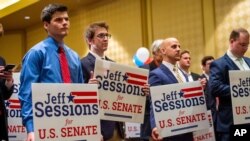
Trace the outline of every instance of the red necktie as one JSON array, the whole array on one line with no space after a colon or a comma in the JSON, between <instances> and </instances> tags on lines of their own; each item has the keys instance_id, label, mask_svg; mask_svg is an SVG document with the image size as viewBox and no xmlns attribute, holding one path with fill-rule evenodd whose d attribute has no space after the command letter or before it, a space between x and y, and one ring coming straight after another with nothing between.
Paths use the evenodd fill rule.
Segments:
<instances>
[{"instance_id":1,"label":"red necktie","mask_svg":"<svg viewBox=\"0 0 250 141\"><path fill-rule=\"evenodd\" d=\"M62 78L64 83L71 83L70 73L68 63L63 47L60 47L59 45L59 56L61 71Z\"/></svg>"}]
</instances>

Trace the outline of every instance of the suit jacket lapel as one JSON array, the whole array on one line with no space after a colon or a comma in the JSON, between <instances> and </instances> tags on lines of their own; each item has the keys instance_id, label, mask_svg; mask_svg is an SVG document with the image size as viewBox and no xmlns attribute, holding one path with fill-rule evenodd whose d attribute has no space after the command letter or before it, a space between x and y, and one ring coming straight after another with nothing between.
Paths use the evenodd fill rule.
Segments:
<instances>
[{"instance_id":1,"label":"suit jacket lapel","mask_svg":"<svg viewBox=\"0 0 250 141\"><path fill-rule=\"evenodd\" d=\"M246 57L243 57L245 62L246 62L250 69L250 59Z\"/></svg>"},{"instance_id":2,"label":"suit jacket lapel","mask_svg":"<svg viewBox=\"0 0 250 141\"><path fill-rule=\"evenodd\" d=\"M171 82L178 83L178 81L172 73L165 65L161 64L160 67L160 68L165 75L169 77L167 78L169 78L173 81Z\"/></svg>"},{"instance_id":3,"label":"suit jacket lapel","mask_svg":"<svg viewBox=\"0 0 250 141\"><path fill-rule=\"evenodd\" d=\"M226 61L227 63L228 61L228 63L233 69L231 70L240 70L237 65L233 62L227 54L225 54L224 57Z\"/></svg>"},{"instance_id":4,"label":"suit jacket lapel","mask_svg":"<svg viewBox=\"0 0 250 141\"><path fill-rule=\"evenodd\" d=\"M96 60L95 56L90 53L88 53L87 57L90 63L90 66L94 68L95 64L95 60Z\"/></svg>"}]
</instances>

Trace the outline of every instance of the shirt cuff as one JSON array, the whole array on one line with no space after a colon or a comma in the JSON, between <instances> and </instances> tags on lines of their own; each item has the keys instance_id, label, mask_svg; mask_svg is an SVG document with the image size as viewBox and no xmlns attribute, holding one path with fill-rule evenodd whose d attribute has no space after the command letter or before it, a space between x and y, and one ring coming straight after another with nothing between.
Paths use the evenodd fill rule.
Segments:
<instances>
[{"instance_id":1,"label":"shirt cuff","mask_svg":"<svg viewBox=\"0 0 250 141\"><path fill-rule=\"evenodd\" d=\"M28 122L27 120L26 127L27 133L34 132L33 124L33 120L29 120Z\"/></svg>"}]
</instances>

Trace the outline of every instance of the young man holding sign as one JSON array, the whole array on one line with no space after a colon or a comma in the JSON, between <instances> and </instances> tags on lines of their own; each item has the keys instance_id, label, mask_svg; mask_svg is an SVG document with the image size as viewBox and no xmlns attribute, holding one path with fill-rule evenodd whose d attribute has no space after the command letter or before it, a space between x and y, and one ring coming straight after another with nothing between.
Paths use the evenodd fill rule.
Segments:
<instances>
[{"instance_id":1,"label":"young man holding sign","mask_svg":"<svg viewBox=\"0 0 250 141\"><path fill-rule=\"evenodd\" d=\"M83 72L83 77L87 79L85 79L85 83L87 83L88 82L90 77L94 70L95 66L95 60L98 59L102 59L106 60L111 61L104 53L108 48L108 42L111 36L108 32L109 26L104 22L97 22L89 25L85 33L85 38L90 50L86 57L82 58L81 60ZM105 141L107 140L111 141L116 140L120 140L125 137L124 136L124 128L122 123L120 122L104 120L101 120L101 132Z\"/></svg>"},{"instance_id":2,"label":"young man holding sign","mask_svg":"<svg viewBox=\"0 0 250 141\"><path fill-rule=\"evenodd\" d=\"M59 4L50 4L42 10L41 17L42 22L43 20L43 25L48 35L46 39L37 44L29 50L23 59L22 65L22 69L20 77L20 86L19 99L21 103L21 111L23 122L27 130L28 135L27 137L27 141L34 141L34 124L33 120L32 99L31 84L34 83L83 83L84 81L82 75L81 63L78 55L66 45L64 43L64 37L67 36L70 24L66 6ZM93 80L93 83L97 83L97 81Z\"/></svg>"},{"instance_id":3,"label":"young man holding sign","mask_svg":"<svg viewBox=\"0 0 250 141\"><path fill-rule=\"evenodd\" d=\"M212 62L210 66L209 89L209 94L214 97L218 97L219 98L219 102L218 111L216 115L216 118L217 122L215 126L219 139L219 141L229 141L230 135L230 128L233 124L232 102L231 97L230 88L229 75L229 71L232 70L249 70L250 66L250 59L246 57L244 57L244 55L248 49L249 45L249 40L250 38L249 33L246 29L242 28L239 28L232 31L229 38L229 47L225 55L218 59ZM216 113L211 113L214 114Z\"/></svg>"}]
</instances>

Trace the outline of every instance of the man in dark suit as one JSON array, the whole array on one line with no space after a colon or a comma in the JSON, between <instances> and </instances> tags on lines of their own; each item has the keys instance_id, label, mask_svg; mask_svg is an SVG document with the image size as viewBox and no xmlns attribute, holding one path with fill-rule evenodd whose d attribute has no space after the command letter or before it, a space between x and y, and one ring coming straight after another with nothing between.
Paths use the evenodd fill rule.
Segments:
<instances>
[{"instance_id":1,"label":"man in dark suit","mask_svg":"<svg viewBox=\"0 0 250 141\"><path fill-rule=\"evenodd\" d=\"M207 81L207 82L209 81L210 69L210 64L214 61L214 57L212 56L204 56L201 61L201 64L203 72L201 75L201 78L205 78ZM208 92L208 83L204 90L205 95L206 99L207 108L208 110L212 110L214 114L216 111L216 105L218 105L214 102L216 102L216 99L210 96ZM215 121L215 117L213 117L214 123ZM215 107L210 107L213 106Z\"/></svg>"},{"instance_id":2,"label":"man in dark suit","mask_svg":"<svg viewBox=\"0 0 250 141\"><path fill-rule=\"evenodd\" d=\"M211 110L213 122L214 127L215 139L218 140L218 135L216 129L216 114L218 109L217 109L219 102L219 101L218 97L215 97L209 94L209 89L208 82L206 86L204 89L204 93L206 100L206 105L208 110ZM203 72L201 75L201 78L205 78L207 82L209 81L210 71L210 66L213 61L214 61L214 57L212 56L204 56L201 61L201 64Z\"/></svg>"},{"instance_id":3,"label":"man in dark suit","mask_svg":"<svg viewBox=\"0 0 250 141\"><path fill-rule=\"evenodd\" d=\"M219 141L229 141L230 139L230 128L233 124L232 103L231 98L229 76L229 70L249 70L250 64L250 58L244 57L244 55L248 49L249 45L249 33L246 29L242 28L237 28L239 29L234 29L231 33L229 38L229 42L230 44L228 49L224 56L212 62L210 67L209 88L209 94L215 97L219 97L219 103L217 117L216 115L217 120L216 129L219 136ZM237 60L241 59L242 60L242 64Z\"/></svg>"},{"instance_id":4,"label":"man in dark suit","mask_svg":"<svg viewBox=\"0 0 250 141\"><path fill-rule=\"evenodd\" d=\"M151 71L159 67L162 62L163 59L161 54L160 47L160 46L163 41L163 39L157 39L159 40L155 40L152 44L151 49L153 57L153 60L148 64L146 64L140 67L140 68L144 68L149 70L150 71ZM146 102L146 106L145 110L144 121L142 125L141 123L141 131L140 140L147 141L149 141L151 135L150 118L150 96L147 96Z\"/></svg>"},{"instance_id":5,"label":"man in dark suit","mask_svg":"<svg viewBox=\"0 0 250 141\"><path fill-rule=\"evenodd\" d=\"M191 65L191 59L190 52L187 50L183 50L180 54L180 59L178 63L180 68L186 77L187 81L190 82L198 80L200 77L200 75L196 73L190 71L189 69Z\"/></svg>"},{"instance_id":6,"label":"man in dark suit","mask_svg":"<svg viewBox=\"0 0 250 141\"><path fill-rule=\"evenodd\" d=\"M162 63L159 67L149 73L149 82L150 86L154 86L171 84L178 83L178 81L187 82L184 75L179 68L178 70L177 70L180 75L180 77L178 80L176 74L173 69L175 68L176 64L180 59L180 45L179 41L175 38L166 38L161 45L160 49L162 54L163 59ZM150 119L152 131L151 135L153 139L154 140L161 141L161 140L165 141L169 140L170 141L193 141L193 134L191 133L187 133L179 135L169 137L165 138L160 137L159 134L158 130L156 126L155 120L152 108L151 107L150 114ZM171 115L167 115L165 116L169 116Z\"/></svg>"},{"instance_id":7,"label":"man in dark suit","mask_svg":"<svg viewBox=\"0 0 250 141\"><path fill-rule=\"evenodd\" d=\"M13 83L12 72L3 72L4 67L6 64L5 65L5 61L1 56L0 58L0 140L3 140L8 141L8 130L7 113L4 100L6 100L10 98L13 92Z\"/></svg>"},{"instance_id":8,"label":"man in dark suit","mask_svg":"<svg viewBox=\"0 0 250 141\"><path fill-rule=\"evenodd\" d=\"M89 53L85 57L81 59L82 68L83 72L83 76L85 79L85 83L87 83L91 77L95 67L95 60L98 59L104 59L110 61L112 61L103 53L107 50L108 46L108 41L111 36L108 32L108 25L104 22L98 22L90 24L86 31L85 35L86 41L89 47ZM101 120L101 131L104 141L113 141L120 140L124 137L123 124L120 122L104 120Z\"/></svg>"}]
</instances>

